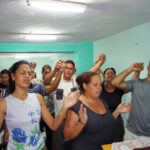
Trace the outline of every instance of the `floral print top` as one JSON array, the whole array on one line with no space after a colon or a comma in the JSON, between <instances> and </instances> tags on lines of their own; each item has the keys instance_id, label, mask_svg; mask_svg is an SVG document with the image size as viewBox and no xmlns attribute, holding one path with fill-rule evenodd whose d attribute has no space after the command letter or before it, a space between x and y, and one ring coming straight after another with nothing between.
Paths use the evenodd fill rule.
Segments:
<instances>
[{"instance_id":1,"label":"floral print top","mask_svg":"<svg viewBox=\"0 0 150 150\"><path fill-rule=\"evenodd\" d=\"M9 133L9 141L7 146L7 150L40 150L43 148L44 144L43 138L40 131L39 126L39 122L41 117L40 112L41 114L41 108L37 98L35 94L33 93L29 93L27 99L23 101L16 98L11 95L7 97L6 96L7 106L7 113L5 118L7 125Z\"/></svg>"}]
</instances>

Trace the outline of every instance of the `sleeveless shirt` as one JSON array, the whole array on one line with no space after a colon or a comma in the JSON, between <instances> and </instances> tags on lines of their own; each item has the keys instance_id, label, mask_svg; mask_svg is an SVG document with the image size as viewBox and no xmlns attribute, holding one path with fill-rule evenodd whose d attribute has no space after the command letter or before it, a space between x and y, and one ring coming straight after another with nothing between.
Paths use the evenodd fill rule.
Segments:
<instances>
[{"instance_id":1,"label":"sleeveless shirt","mask_svg":"<svg viewBox=\"0 0 150 150\"><path fill-rule=\"evenodd\" d=\"M113 137L114 118L108 109L107 105L104 103L105 106L107 111L105 114L99 114L94 112L80 101L78 101L74 106L69 109L73 111L78 115L79 109L80 109L80 105L83 104L87 111L88 119L87 123L78 136L73 139L69 141L65 141L63 145L63 150L102 150L101 145L105 144L109 144L112 143Z\"/></svg>"},{"instance_id":2,"label":"sleeveless shirt","mask_svg":"<svg viewBox=\"0 0 150 150\"><path fill-rule=\"evenodd\" d=\"M39 128L39 123L41 116L41 108L38 100L35 94L33 93L28 93L28 95L26 99L22 101L22 100L16 98L11 95L5 98L7 103L7 112L5 118L9 133L9 139L7 147L7 150L40 150L42 149L44 145L44 141Z\"/></svg>"}]
</instances>

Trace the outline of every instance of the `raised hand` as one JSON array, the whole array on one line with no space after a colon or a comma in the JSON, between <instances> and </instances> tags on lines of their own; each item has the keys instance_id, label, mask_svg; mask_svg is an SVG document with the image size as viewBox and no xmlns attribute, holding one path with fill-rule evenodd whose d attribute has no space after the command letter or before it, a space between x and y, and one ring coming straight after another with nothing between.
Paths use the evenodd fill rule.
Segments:
<instances>
[{"instance_id":1,"label":"raised hand","mask_svg":"<svg viewBox=\"0 0 150 150\"><path fill-rule=\"evenodd\" d=\"M123 102L121 103L120 103L116 109L119 114L124 113L126 113L130 111L131 109L131 105L132 104Z\"/></svg>"},{"instance_id":2,"label":"raised hand","mask_svg":"<svg viewBox=\"0 0 150 150\"><path fill-rule=\"evenodd\" d=\"M35 69L37 65L36 62L30 62L30 64L33 68L34 69Z\"/></svg>"},{"instance_id":3,"label":"raised hand","mask_svg":"<svg viewBox=\"0 0 150 150\"><path fill-rule=\"evenodd\" d=\"M144 68L144 63L142 62L140 63L135 63L131 65L132 70L135 71L139 71L139 72L143 70Z\"/></svg>"},{"instance_id":4,"label":"raised hand","mask_svg":"<svg viewBox=\"0 0 150 150\"><path fill-rule=\"evenodd\" d=\"M65 62L62 62L60 66L59 71L63 72L64 71L66 66Z\"/></svg>"},{"instance_id":5,"label":"raised hand","mask_svg":"<svg viewBox=\"0 0 150 150\"><path fill-rule=\"evenodd\" d=\"M71 107L76 104L79 99L80 93L80 91L78 91L72 96L71 97L71 92L64 98L64 102L63 107L67 109Z\"/></svg>"},{"instance_id":6,"label":"raised hand","mask_svg":"<svg viewBox=\"0 0 150 150\"><path fill-rule=\"evenodd\" d=\"M102 66L103 64L104 63L106 59L106 55L104 54L99 54L95 62L95 64L100 63Z\"/></svg>"},{"instance_id":7,"label":"raised hand","mask_svg":"<svg viewBox=\"0 0 150 150\"><path fill-rule=\"evenodd\" d=\"M80 106L79 115L79 119L80 121L84 126L87 122L88 118L86 110L85 106L84 108L82 103Z\"/></svg>"},{"instance_id":8,"label":"raised hand","mask_svg":"<svg viewBox=\"0 0 150 150\"><path fill-rule=\"evenodd\" d=\"M62 65L64 62L65 61L61 59L59 60L58 60L56 64L54 69L57 71L60 71L62 67Z\"/></svg>"}]
</instances>

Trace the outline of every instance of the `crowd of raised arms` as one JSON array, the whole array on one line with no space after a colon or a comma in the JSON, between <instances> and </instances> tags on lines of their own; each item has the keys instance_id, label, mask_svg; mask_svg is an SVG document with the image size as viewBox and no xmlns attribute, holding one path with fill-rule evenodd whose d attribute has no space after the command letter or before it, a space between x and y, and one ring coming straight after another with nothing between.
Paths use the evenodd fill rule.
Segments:
<instances>
[{"instance_id":1,"label":"crowd of raised arms","mask_svg":"<svg viewBox=\"0 0 150 150\"><path fill-rule=\"evenodd\" d=\"M118 75L116 75L116 70L111 66L101 71L101 66L105 63L106 59L105 54L99 54L92 67L75 78L76 68L75 63L71 60L58 60L53 69L52 69L50 65L44 65L41 70L42 75L42 79L37 79L35 70L36 66L36 62L30 62L22 60L16 62L9 68L1 70L0 75L0 134L1 139L0 148L11 150L102 150L102 145L129 140L137 139L140 137L150 137L150 100L150 63L147 67L148 74L144 79L140 79L139 76L144 67L144 63L134 63ZM122 102L122 96L128 92L132 92L131 103ZM124 126L124 122L121 116L122 113L129 113L129 115L126 126ZM126 77L134 71L132 78L126 81Z\"/></svg>"}]
</instances>

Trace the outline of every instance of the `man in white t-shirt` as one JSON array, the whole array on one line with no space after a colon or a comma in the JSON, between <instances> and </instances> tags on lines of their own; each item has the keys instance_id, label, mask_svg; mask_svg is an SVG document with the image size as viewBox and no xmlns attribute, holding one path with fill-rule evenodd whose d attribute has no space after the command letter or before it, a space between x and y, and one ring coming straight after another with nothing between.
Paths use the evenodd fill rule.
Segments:
<instances>
[{"instance_id":1,"label":"man in white t-shirt","mask_svg":"<svg viewBox=\"0 0 150 150\"><path fill-rule=\"evenodd\" d=\"M64 98L68 93L72 91L73 92L77 91L77 84L74 78L73 79L73 75L74 75L76 71L75 64L72 60L69 60L65 61L65 66L63 74L59 84L55 92L54 93L54 107L55 117L57 117L58 116L63 105L64 99ZM62 149L63 139L63 134L62 132L63 128L63 124L53 135L53 150L60 150Z\"/></svg>"}]
</instances>

